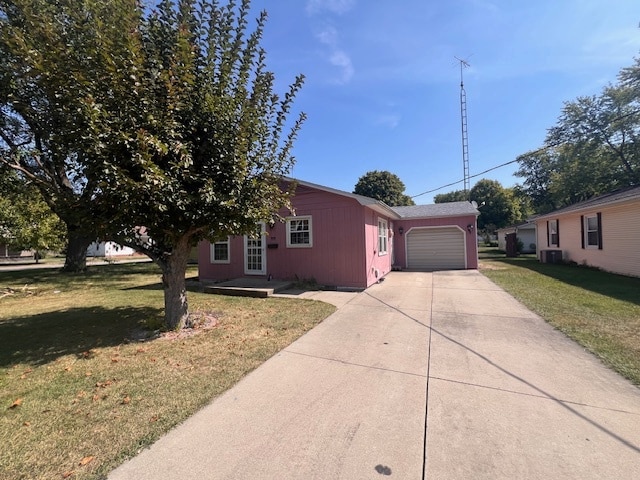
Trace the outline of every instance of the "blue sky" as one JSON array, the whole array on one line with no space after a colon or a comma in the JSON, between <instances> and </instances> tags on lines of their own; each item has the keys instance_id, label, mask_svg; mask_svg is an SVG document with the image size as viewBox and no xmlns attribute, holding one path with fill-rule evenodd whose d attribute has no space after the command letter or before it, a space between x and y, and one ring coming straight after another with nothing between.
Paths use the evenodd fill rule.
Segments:
<instances>
[{"instance_id":1,"label":"blue sky","mask_svg":"<svg viewBox=\"0 0 640 480\"><path fill-rule=\"evenodd\" d=\"M293 151L297 161L292 174L296 178L352 192L359 177L371 170L388 170L402 178L410 197L459 180L456 185L415 198L416 203L431 203L435 194L462 188L463 175L459 94L460 68L454 57L466 59L471 66L463 71L467 99L470 173L474 175L541 146L547 130L555 124L564 102L579 96L597 94L640 54L640 2L633 0L253 0L255 10L267 10L269 17L263 42L268 55L268 66L276 74L278 89L281 94L299 72L308 78L294 105L308 115ZM499 180L506 188L522 181L513 176L518 164L512 164L471 180L471 186L481 177Z\"/></svg>"}]
</instances>

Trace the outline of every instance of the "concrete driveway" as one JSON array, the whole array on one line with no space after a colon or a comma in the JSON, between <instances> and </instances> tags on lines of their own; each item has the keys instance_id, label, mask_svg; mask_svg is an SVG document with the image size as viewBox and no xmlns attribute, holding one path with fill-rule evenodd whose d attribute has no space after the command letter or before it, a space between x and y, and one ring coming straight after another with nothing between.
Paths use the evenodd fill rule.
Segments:
<instances>
[{"instance_id":1,"label":"concrete driveway","mask_svg":"<svg viewBox=\"0 0 640 480\"><path fill-rule=\"evenodd\" d=\"M389 477L400 479L614 479L640 479L640 391L553 329L476 271L424 273L392 272L383 282L359 294L329 292L315 295L342 305L335 314L246 377L241 382L142 453L111 473L109 479L371 479Z\"/></svg>"}]
</instances>

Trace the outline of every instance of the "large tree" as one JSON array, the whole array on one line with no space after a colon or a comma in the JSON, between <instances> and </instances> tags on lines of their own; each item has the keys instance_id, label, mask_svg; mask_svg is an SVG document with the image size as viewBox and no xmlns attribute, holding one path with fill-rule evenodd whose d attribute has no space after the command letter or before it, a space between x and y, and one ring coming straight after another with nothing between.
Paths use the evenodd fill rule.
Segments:
<instances>
[{"instance_id":1,"label":"large tree","mask_svg":"<svg viewBox=\"0 0 640 480\"><path fill-rule=\"evenodd\" d=\"M34 250L36 264L44 251L61 251L66 245L66 230L64 225L43 200L39 190L23 179L15 172L0 168L0 234L4 243L15 249L22 250Z\"/></svg>"},{"instance_id":2,"label":"large tree","mask_svg":"<svg viewBox=\"0 0 640 480\"><path fill-rule=\"evenodd\" d=\"M450 192L434 195L434 203L446 203L463 201L467 201L467 197L468 197L467 193L463 190L456 190Z\"/></svg>"},{"instance_id":3,"label":"large tree","mask_svg":"<svg viewBox=\"0 0 640 480\"><path fill-rule=\"evenodd\" d=\"M398 176L387 171L375 171L368 172L360 178L355 186L353 193L370 197L383 202L390 206L402 206L415 205L414 201L404 193L405 186Z\"/></svg>"},{"instance_id":4,"label":"large tree","mask_svg":"<svg viewBox=\"0 0 640 480\"><path fill-rule=\"evenodd\" d=\"M108 31L96 40L85 39L95 50L81 45L91 65L77 65L77 76L82 78L81 104L77 110L82 128L80 143L69 142L80 184L92 192L92 229L150 256L161 267L165 298L165 321L168 328L181 328L190 321L184 277L190 249L201 240L254 233L257 222L271 219L279 209L290 204L290 193L281 189L280 178L289 173L294 161L290 151L305 115L290 124L288 118L295 95L304 80L299 76L281 99L274 91L274 75L266 68L266 54L260 45L267 13L260 14L255 29L248 32L250 0L222 5L212 1L165 0L148 13L140 9L137 0L95 1L110 12ZM81 12L65 17L65 31L95 30L84 25L84 15L91 26L91 13ZM67 9L81 8L72 0L68 0ZM61 56L76 55L62 48ZM62 83L64 90L77 86ZM93 2L78 2L82 7ZM20 33L28 38L28 29Z\"/></svg>"},{"instance_id":5,"label":"large tree","mask_svg":"<svg viewBox=\"0 0 640 480\"><path fill-rule=\"evenodd\" d=\"M64 270L77 272L86 269L86 247L103 232L100 228L104 223L98 218L96 208L104 201L97 183L102 174L99 154L103 134L94 121L97 117L127 126L125 120L114 115L114 107L127 100L134 82L131 77L139 44L139 22L141 13L136 0L83 1L69 0L0 0L0 161L17 171L39 189L44 200L66 225L68 234L67 256Z\"/></svg>"},{"instance_id":6,"label":"large tree","mask_svg":"<svg viewBox=\"0 0 640 480\"><path fill-rule=\"evenodd\" d=\"M478 230L493 233L495 229L514 224L522 220L525 215L522 209L522 204L513 189L505 188L497 180L481 179L470 189L470 198L479 204Z\"/></svg>"},{"instance_id":7,"label":"large tree","mask_svg":"<svg viewBox=\"0 0 640 480\"><path fill-rule=\"evenodd\" d=\"M636 59L636 64L620 72L618 83L606 86L599 95L583 96L565 103L555 126L549 130L544 146L538 150L521 155L518 159L520 167L516 175L524 178L523 188L532 197L534 208L541 213L564 206L619 188L640 184L640 62Z\"/></svg>"},{"instance_id":8,"label":"large tree","mask_svg":"<svg viewBox=\"0 0 640 480\"><path fill-rule=\"evenodd\" d=\"M478 229L484 233L493 234L496 229L522 221L530 212L529 200L520 189L503 187L499 181L487 179L481 179L469 190L469 197L479 205ZM467 201L467 195L463 189L442 194L438 194L434 198L435 203L445 203L463 201Z\"/></svg>"}]
</instances>

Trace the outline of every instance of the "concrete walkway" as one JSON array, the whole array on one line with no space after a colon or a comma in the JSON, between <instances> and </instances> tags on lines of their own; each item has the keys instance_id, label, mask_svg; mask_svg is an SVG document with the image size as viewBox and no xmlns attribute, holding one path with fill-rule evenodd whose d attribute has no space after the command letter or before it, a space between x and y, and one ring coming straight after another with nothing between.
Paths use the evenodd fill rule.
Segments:
<instances>
[{"instance_id":1,"label":"concrete walkway","mask_svg":"<svg viewBox=\"0 0 640 480\"><path fill-rule=\"evenodd\" d=\"M359 294L331 292L333 301L342 305L337 312L138 456L111 473L109 479L374 479L388 476L399 479L575 479L640 479L640 391L601 365L599 361L538 318L476 271L425 273L391 272L383 282Z\"/></svg>"}]
</instances>

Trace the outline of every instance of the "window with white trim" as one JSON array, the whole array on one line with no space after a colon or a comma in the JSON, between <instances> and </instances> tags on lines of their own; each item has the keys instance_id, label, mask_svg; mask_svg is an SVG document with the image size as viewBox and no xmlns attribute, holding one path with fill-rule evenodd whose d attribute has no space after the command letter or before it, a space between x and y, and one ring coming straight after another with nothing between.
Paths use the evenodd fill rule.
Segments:
<instances>
[{"instance_id":1,"label":"window with white trim","mask_svg":"<svg viewBox=\"0 0 640 480\"><path fill-rule=\"evenodd\" d=\"M548 246L553 246L557 247L559 245L558 230L558 220L550 220L548 223Z\"/></svg>"},{"instance_id":2,"label":"window with white trim","mask_svg":"<svg viewBox=\"0 0 640 480\"><path fill-rule=\"evenodd\" d=\"M388 224L386 219L380 218L378 220L378 255L386 255L388 252Z\"/></svg>"},{"instance_id":3,"label":"window with white trim","mask_svg":"<svg viewBox=\"0 0 640 480\"><path fill-rule=\"evenodd\" d=\"M309 248L313 246L312 235L312 216L298 216L296 217L289 217L286 221L287 245L288 248Z\"/></svg>"},{"instance_id":4,"label":"window with white trim","mask_svg":"<svg viewBox=\"0 0 640 480\"><path fill-rule=\"evenodd\" d=\"M599 240L599 223L597 215L591 216L585 216L584 219L585 224L584 225L585 243L586 247L594 248L598 248L600 243Z\"/></svg>"},{"instance_id":5,"label":"window with white trim","mask_svg":"<svg viewBox=\"0 0 640 480\"><path fill-rule=\"evenodd\" d=\"M212 242L210 248L210 260L212 264L226 264L230 263L230 246L229 237L224 241Z\"/></svg>"}]
</instances>

